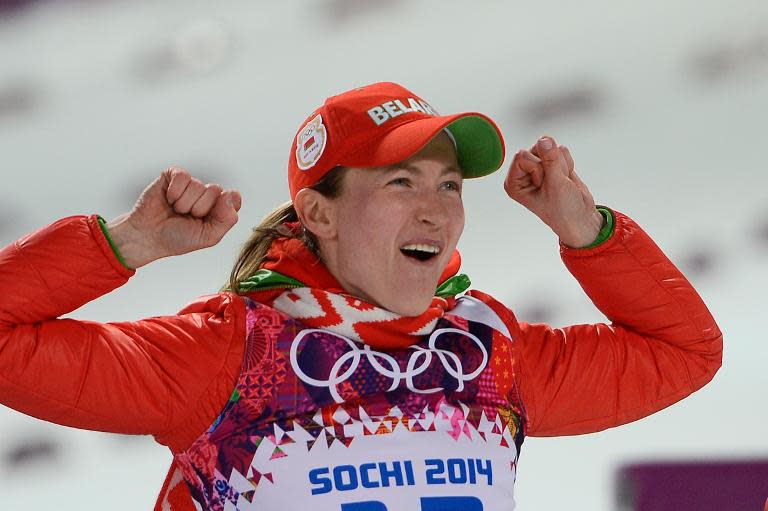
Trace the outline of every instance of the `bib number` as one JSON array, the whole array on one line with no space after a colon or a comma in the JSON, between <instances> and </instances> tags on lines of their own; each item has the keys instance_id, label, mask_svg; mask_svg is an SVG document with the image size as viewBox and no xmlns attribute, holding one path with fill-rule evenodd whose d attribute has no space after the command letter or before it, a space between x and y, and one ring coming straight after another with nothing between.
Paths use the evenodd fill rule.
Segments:
<instances>
[{"instance_id":1,"label":"bib number","mask_svg":"<svg viewBox=\"0 0 768 511\"><path fill-rule=\"evenodd\" d=\"M481 501L475 497L420 497L421 511L483 511L483 506ZM344 504L341 505L341 511L389 511L385 504L379 501L364 501Z\"/></svg>"}]
</instances>

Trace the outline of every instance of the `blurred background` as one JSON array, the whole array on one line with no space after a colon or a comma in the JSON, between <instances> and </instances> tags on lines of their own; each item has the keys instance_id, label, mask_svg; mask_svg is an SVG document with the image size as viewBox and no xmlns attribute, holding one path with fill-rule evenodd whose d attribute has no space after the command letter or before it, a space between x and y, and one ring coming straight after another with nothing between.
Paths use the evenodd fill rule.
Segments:
<instances>
[{"instance_id":1,"label":"blurred background","mask_svg":"<svg viewBox=\"0 0 768 511\"><path fill-rule=\"evenodd\" d=\"M264 2L0 0L0 246L65 215L98 213L109 219L129 210L141 190L169 164L182 165L201 178L241 190L244 200L240 222L217 247L143 267L127 285L73 313L71 317L110 322L173 313L197 296L214 292L225 282L240 245L263 215L288 198L285 171L291 140L303 119L328 96L372 81L396 81L417 92L443 114L477 109L497 120L506 137L509 155L547 133L571 148L578 172L598 201L633 216L692 280L726 334L724 366L712 383L683 402L631 425L587 436L525 440L515 490L520 510L586 509L599 511L639 509L640 475L649 464L738 465L754 476L749 485L768 498L768 477L757 469L768 457L768 351L764 324L768 278L768 169L766 162L768 95L768 4L765 0L540 2L503 0L332 0ZM34 420L0 407L0 509L145 510L152 508L171 456L149 438L78 431ZM535 217L505 197L501 173L465 185L467 225L460 249L474 287L494 294L526 321L544 321L556 325L604 321L560 263L555 236Z\"/></svg>"}]
</instances>

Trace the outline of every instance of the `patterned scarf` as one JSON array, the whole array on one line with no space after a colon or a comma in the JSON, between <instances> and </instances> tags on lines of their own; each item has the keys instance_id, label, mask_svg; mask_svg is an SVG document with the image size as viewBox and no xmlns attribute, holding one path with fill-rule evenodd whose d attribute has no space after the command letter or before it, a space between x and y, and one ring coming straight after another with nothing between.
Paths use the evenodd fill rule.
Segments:
<instances>
[{"instance_id":1,"label":"patterned scarf","mask_svg":"<svg viewBox=\"0 0 768 511\"><path fill-rule=\"evenodd\" d=\"M240 284L240 292L252 299L281 311L311 327L327 329L377 349L393 350L416 344L421 336L429 334L443 314L455 306L455 295L465 291L471 283L466 275L456 275L460 265L459 252L454 252L440 279L440 284L430 305L421 315L412 317L401 316L346 293L338 282L314 253L307 248L301 240L293 238L279 238L272 243L262 268Z\"/></svg>"}]
</instances>

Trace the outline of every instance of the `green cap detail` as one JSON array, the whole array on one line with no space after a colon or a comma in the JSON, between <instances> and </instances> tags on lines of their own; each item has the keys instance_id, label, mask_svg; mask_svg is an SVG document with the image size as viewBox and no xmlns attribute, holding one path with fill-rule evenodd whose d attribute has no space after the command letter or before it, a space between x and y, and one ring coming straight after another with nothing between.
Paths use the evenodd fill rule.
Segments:
<instances>
[{"instance_id":1,"label":"green cap detail","mask_svg":"<svg viewBox=\"0 0 768 511\"><path fill-rule=\"evenodd\" d=\"M504 154L503 142L495 128L488 120L476 115L471 115L457 119L446 127L454 137L457 148L458 161L465 178L481 177L492 173L499 169L503 162Z\"/></svg>"}]
</instances>

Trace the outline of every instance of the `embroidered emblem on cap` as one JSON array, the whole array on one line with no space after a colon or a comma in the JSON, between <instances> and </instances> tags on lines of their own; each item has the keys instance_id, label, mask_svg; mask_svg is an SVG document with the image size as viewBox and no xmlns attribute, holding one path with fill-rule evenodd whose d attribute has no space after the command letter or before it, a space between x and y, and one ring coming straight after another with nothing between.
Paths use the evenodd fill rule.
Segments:
<instances>
[{"instance_id":1,"label":"embroidered emblem on cap","mask_svg":"<svg viewBox=\"0 0 768 511\"><path fill-rule=\"evenodd\" d=\"M296 157L297 165L301 170L307 170L313 167L320 159L326 146L327 136L327 132L322 120L322 116L317 114L299 133L297 139Z\"/></svg>"}]
</instances>

